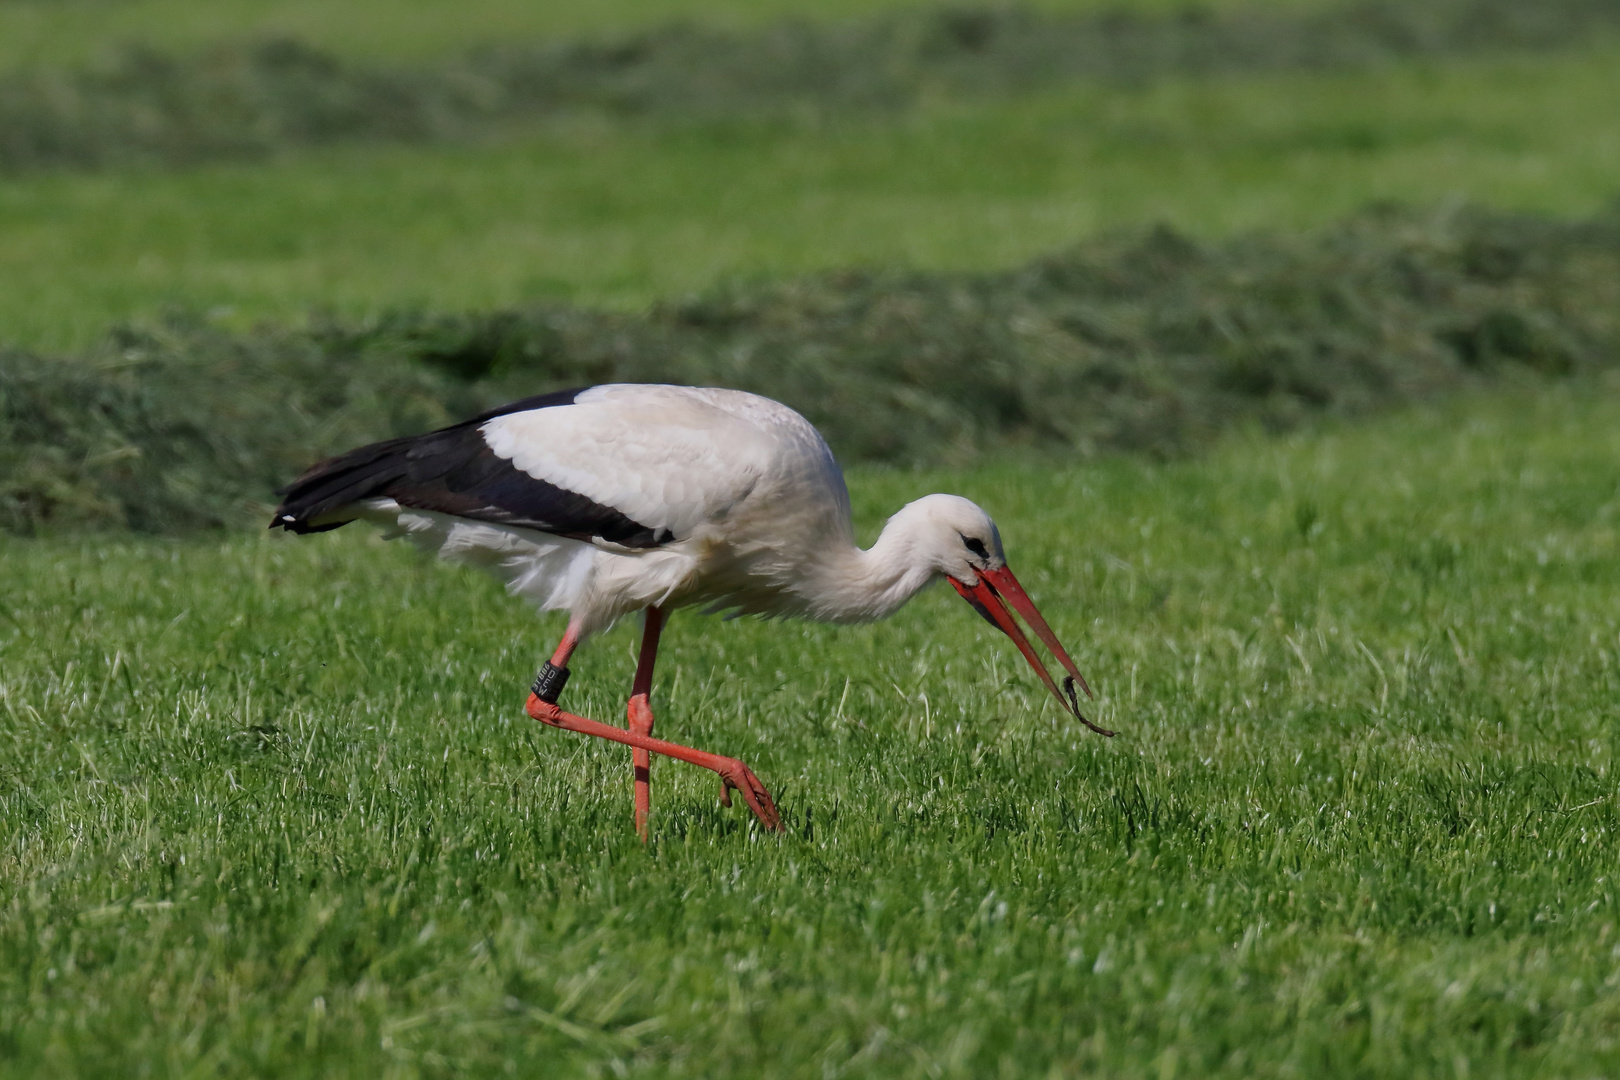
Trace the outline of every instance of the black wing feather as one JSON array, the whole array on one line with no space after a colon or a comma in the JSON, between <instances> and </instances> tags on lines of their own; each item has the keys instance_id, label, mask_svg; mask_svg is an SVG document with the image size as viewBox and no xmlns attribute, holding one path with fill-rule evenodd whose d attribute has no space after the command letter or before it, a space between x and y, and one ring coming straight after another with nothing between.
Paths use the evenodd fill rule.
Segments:
<instances>
[{"instance_id":1,"label":"black wing feather","mask_svg":"<svg viewBox=\"0 0 1620 1080\"><path fill-rule=\"evenodd\" d=\"M599 538L628 547L656 547L674 538L668 529L652 528L583 495L529 475L493 453L479 428L483 422L501 415L572 404L580 390L569 390L523 399L438 431L367 445L319 463L277 493L283 498L269 526L302 534L330 530L354 520L353 505L365 499L388 497L407 507L440 512L468 519L518 526L579 539Z\"/></svg>"}]
</instances>

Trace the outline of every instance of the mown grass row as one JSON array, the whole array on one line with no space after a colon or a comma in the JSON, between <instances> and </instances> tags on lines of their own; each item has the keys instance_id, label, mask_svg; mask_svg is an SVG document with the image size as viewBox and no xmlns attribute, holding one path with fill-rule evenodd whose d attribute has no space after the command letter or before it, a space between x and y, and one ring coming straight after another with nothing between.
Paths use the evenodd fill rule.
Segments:
<instances>
[{"instance_id":1,"label":"mown grass row","mask_svg":"<svg viewBox=\"0 0 1620 1080\"><path fill-rule=\"evenodd\" d=\"M179 322L160 332L121 332L81 361L0 353L0 525L24 533L62 526L105 526L167 533L240 521L312 460L359 443L441 425L512 398L558 387L619 380L727 385L771 395L806 413L846 461L956 462L1024 446L1069 456L1122 452L1180 455L1244 424L1284 431L1314 416L1363 414L1491 379L1510 367L1553 377L1610 367L1620 360L1620 222L1613 215L1576 223L1452 208L1424 214L1376 209L1314 235L1256 235L1206 246L1164 229L1092 242L1010 272L991 274L837 274L724 289L637 315L558 306L469 315L402 314L369 322L230 334Z\"/></svg>"},{"instance_id":2,"label":"mown grass row","mask_svg":"<svg viewBox=\"0 0 1620 1080\"><path fill-rule=\"evenodd\" d=\"M495 42L527 42L563 38L617 36L674 21L701 20L704 25L747 29L792 16L827 21L867 18L884 12L918 7L917 0L660 0L552 0L544 5L517 0L349 0L341 5L315 0L214 0L204 6L188 0L17 0L0 4L0 70L44 67L83 67L122 45L138 43L169 53L188 53L228 40L290 36L345 57L390 64L442 57ZM1184 9L1185 0L1029 0L1041 9L1063 11L1129 8L1165 12ZM1245 7L1257 2L1281 7L1327 6L1336 0L1203 0L1205 8Z\"/></svg>"},{"instance_id":3,"label":"mown grass row","mask_svg":"<svg viewBox=\"0 0 1620 1080\"><path fill-rule=\"evenodd\" d=\"M1493 50L1568 46L1620 25L1618 0L1547 0L1530 6L1508 0L1358 0L1347 5L1300 12L1267 6L1170 16L1121 10L1100 14L997 7L924 9L841 24L791 20L743 31L676 23L610 40L494 45L453 61L392 70L357 64L290 38L223 45L191 57L135 49L92 71L17 71L0 77L0 168L91 167L139 161L179 164L352 140L422 141L490 136L501 122L578 110L707 118L811 110L892 109L941 95L1007 94L1077 80L1138 84L1170 76L1341 69L1400 59L1446 57Z\"/></svg>"},{"instance_id":4,"label":"mown grass row","mask_svg":"<svg viewBox=\"0 0 1620 1080\"><path fill-rule=\"evenodd\" d=\"M1141 459L921 473L855 469L851 487L863 536L904 500L931 489L963 491L997 515L1015 566L1095 684L1114 741L1065 726L1006 642L942 589L880 626L835 628L677 616L667 635L654 696L662 735L747 758L777 794L793 826L785 838L759 836L742 809L720 810L709 774L656 763L653 843L644 851L631 830L628 754L536 727L521 715L523 690L561 623L536 624L489 581L347 530L327 535L0 543L0 1068L6 1075L933 1077L1033 1076L1430 1077L1606 1076L1620 1070L1618 728L1620 657L1620 406L1612 380L1550 391L1526 377L1499 394L1301 438L1236 440L1202 461L1159 464ZM580 654L568 699L589 715L617 718L635 660L629 626Z\"/></svg>"}]
</instances>

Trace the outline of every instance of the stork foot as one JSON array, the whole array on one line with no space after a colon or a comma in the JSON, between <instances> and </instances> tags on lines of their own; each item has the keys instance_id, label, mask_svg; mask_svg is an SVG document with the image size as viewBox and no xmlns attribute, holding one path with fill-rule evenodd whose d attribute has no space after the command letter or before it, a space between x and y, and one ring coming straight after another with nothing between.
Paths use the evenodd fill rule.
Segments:
<instances>
[{"instance_id":1,"label":"stork foot","mask_svg":"<svg viewBox=\"0 0 1620 1080\"><path fill-rule=\"evenodd\" d=\"M729 790L735 789L741 792L745 802L764 827L779 832L783 831L779 815L768 792L748 767L739 760L691 748L568 713L554 703L546 702L531 693L526 704L526 712L536 721L555 727L603 738L642 750L682 760L717 773L722 781L723 803L729 805Z\"/></svg>"},{"instance_id":2,"label":"stork foot","mask_svg":"<svg viewBox=\"0 0 1620 1080\"><path fill-rule=\"evenodd\" d=\"M730 793L733 789L738 790L749 808L766 828L779 832L783 831L778 812L768 791L748 767L739 759L722 759L726 763L716 770L722 781L720 800L722 805L729 808L732 804Z\"/></svg>"}]
</instances>

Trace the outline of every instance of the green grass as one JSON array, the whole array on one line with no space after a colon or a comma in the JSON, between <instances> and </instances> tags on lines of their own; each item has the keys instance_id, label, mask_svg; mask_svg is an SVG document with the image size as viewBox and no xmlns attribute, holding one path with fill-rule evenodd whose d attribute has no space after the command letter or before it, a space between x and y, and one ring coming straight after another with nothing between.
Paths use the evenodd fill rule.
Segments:
<instances>
[{"instance_id":1,"label":"green grass","mask_svg":"<svg viewBox=\"0 0 1620 1080\"><path fill-rule=\"evenodd\" d=\"M396 60L425 58L492 43L620 32L683 19L728 26L749 25L787 16L821 19L855 18L878 12L920 6L919 0L656 0L406 0L345 0L341 4L322 0L11 0L0 4L0 69L62 65L75 66L94 62L120 46L137 43L169 51L202 49L222 39L292 35L351 57ZM1137 10L1178 10L1182 0L1038 0L1030 5L1059 11L1127 7ZM1324 7L1332 0L1259 0L1261 7ZM1254 6L1254 0L1217 0L1211 7Z\"/></svg>"},{"instance_id":2,"label":"green grass","mask_svg":"<svg viewBox=\"0 0 1620 1080\"><path fill-rule=\"evenodd\" d=\"M1620 688L1620 385L1491 396L1290 441L1236 440L1203 463L1110 462L1073 470L1010 464L952 476L861 470L851 480L865 534L903 499L940 487L977 497L998 516L1014 564L1097 686L1111 742L1064 724L1007 644L941 589L876 628L832 628L675 618L658 678L661 735L744 756L778 795L793 831L777 840L717 806L708 774L655 765L654 843L644 852L630 831L629 764L619 749L535 728L519 711L528 677L554 637L476 575L428 564L351 529L306 541L256 535L198 542L0 542L0 1070L10 1075L543 1076L1600 1076L1620 1071L1620 793L1614 773ZM633 661L628 627L582 653L568 696L582 711L615 718Z\"/></svg>"},{"instance_id":3,"label":"green grass","mask_svg":"<svg viewBox=\"0 0 1620 1080\"><path fill-rule=\"evenodd\" d=\"M851 480L864 535L916 493L957 489L996 513L1019 571L1097 686L1111 742L1064 723L1009 646L942 588L870 629L675 619L655 691L662 736L745 757L774 790L793 827L779 840L717 805L710 776L660 762L650 848L633 839L627 754L524 720L523 691L561 625L532 619L490 583L351 530L302 541L253 533L182 542L118 537L0 542L0 1076L51 1076L1595 1076L1620 1074L1620 785L1620 384L1515 389L1288 440L1235 438L1202 462L1008 463L952 475L859 469ZM1043 94L1020 102L935 102L903 117L704 124L576 120L502 133L503 146L345 148L250 165L0 180L0 342L78 350L115 323L182 306L233 327L325 308L351 317L403 305L472 310L547 298L631 308L727 278L863 265L992 270L1105 229L1162 218L1197 236L1321 225L1374 198L1588 214L1620 188L1620 48L1611 37L1574 54ZM783 0L323 3L306 0L0 0L0 69L86 64L131 39L183 52L231 38L289 31L356 61L407 62L495 40L618 32L685 15L737 25L806 10ZM625 626L581 654L568 702L605 720L620 716L635 637ZM857 17L891 0L827 0L812 17Z\"/></svg>"},{"instance_id":4,"label":"green grass","mask_svg":"<svg viewBox=\"0 0 1620 1080\"><path fill-rule=\"evenodd\" d=\"M1203 237L1256 227L1315 226L1375 198L1432 202L1468 198L1496 206L1582 214L1614 197L1620 172L1620 50L1611 41L1574 56L1487 60L1333 76L1174 83L1140 91L1073 91L1014 102L936 105L903 119L816 123L624 124L578 120L500 147L345 149L275 163L97 176L41 176L0 180L0 340L48 349L82 348L116 320L149 318L170 305L214 312L228 325L299 317L315 306L354 316L400 304L472 309L547 298L630 307L736 275L791 273L857 264L986 269L1010 265L1098 230L1160 218Z\"/></svg>"},{"instance_id":5,"label":"green grass","mask_svg":"<svg viewBox=\"0 0 1620 1080\"><path fill-rule=\"evenodd\" d=\"M320 321L302 330L273 324L238 336L186 319L147 332L120 331L87 355L68 358L0 349L0 530L126 529L172 535L263 520L268 495L316 460L361 445L433 429L546 389L616 381L731 386L787 403L817 426L843 461L958 467L1011 451L1073 459L1126 452L1170 458L1206 449L1218 436L1253 425L1280 434L1325 416L1360 417L1517 376L1570 378L1620 368L1620 209L1581 221L1447 206L1419 212L1375 207L1313 233L1269 233L1202 245L1163 229L1130 230L1053 253L1003 273L834 273L738 284L636 314L554 304L466 313L405 312L369 322Z\"/></svg>"}]
</instances>

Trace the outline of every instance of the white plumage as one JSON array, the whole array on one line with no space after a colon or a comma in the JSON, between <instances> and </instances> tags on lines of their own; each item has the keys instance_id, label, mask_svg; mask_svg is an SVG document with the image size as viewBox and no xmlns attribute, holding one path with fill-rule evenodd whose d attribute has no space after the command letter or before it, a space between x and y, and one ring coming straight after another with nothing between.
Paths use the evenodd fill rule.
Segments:
<instances>
[{"instance_id":1,"label":"white plumage","mask_svg":"<svg viewBox=\"0 0 1620 1080\"><path fill-rule=\"evenodd\" d=\"M447 559L478 565L504 578L510 591L542 609L570 612L569 631L529 701L535 719L630 743L641 757L649 748L716 769L768 825L777 824L769 796L742 764L651 739L650 670L665 612L694 604L731 612L846 622L884 618L930 582L944 576L987 618L1010 634L1053 693L1079 716L1073 693L1061 694L1003 604L1011 601L1076 679L1078 671L1007 569L996 525L977 505L953 495L930 495L903 507L868 551L856 547L844 479L826 442L807 420L782 404L741 391L656 385L610 384L529 399L437 432L368 446L323 462L286 489L272 526L309 533L365 518ZM629 733L561 712L544 679L566 679L566 661L580 641L636 610L649 614ZM645 828L645 766L638 769L638 825Z\"/></svg>"}]
</instances>

